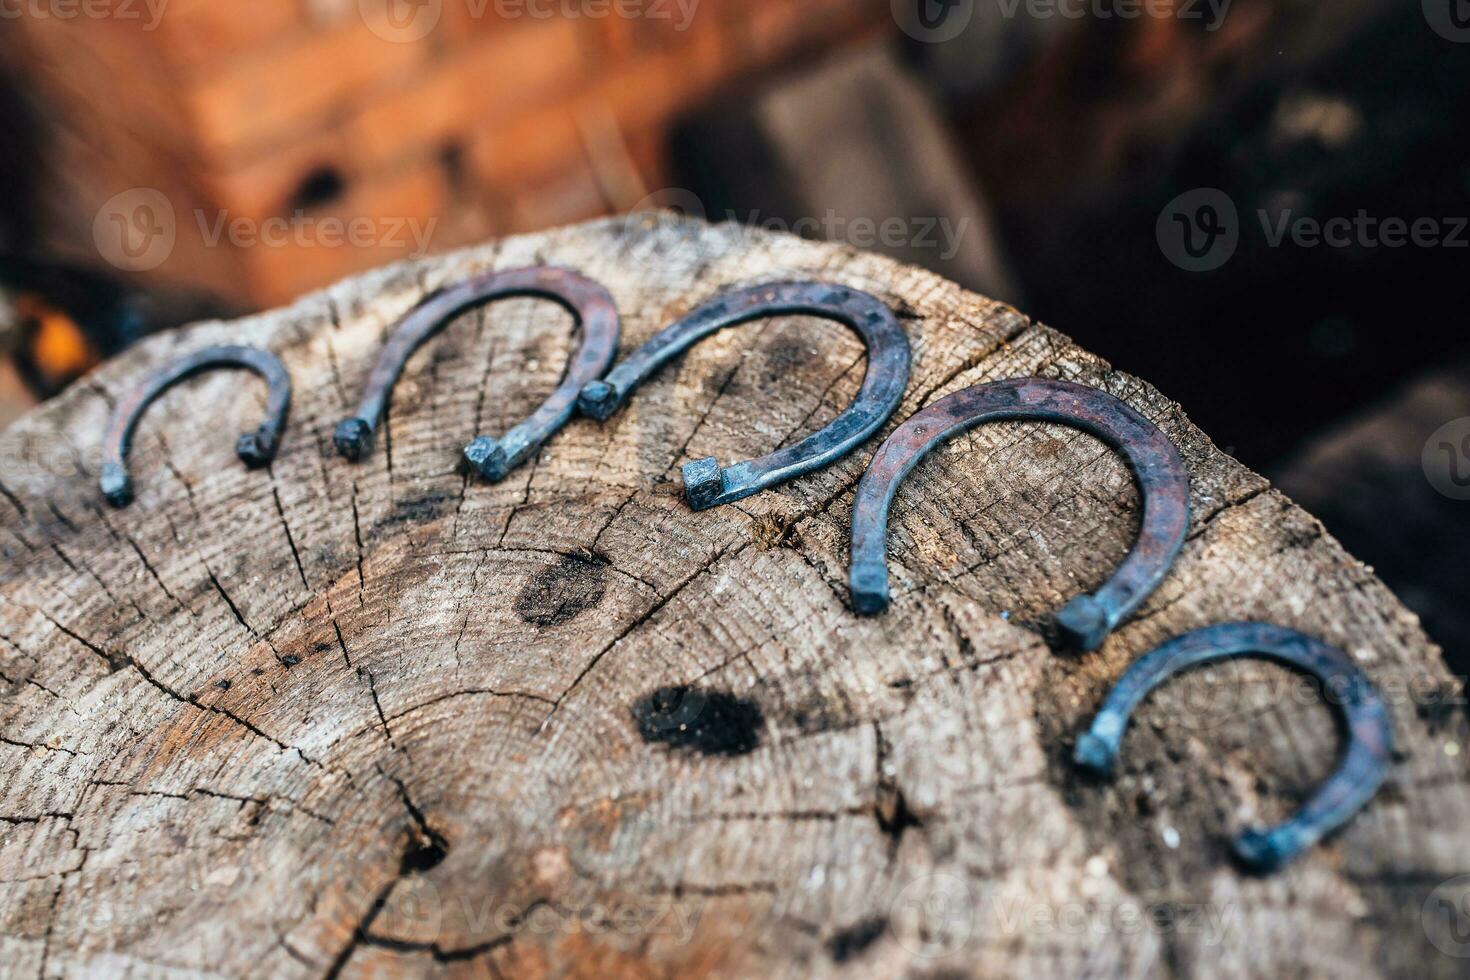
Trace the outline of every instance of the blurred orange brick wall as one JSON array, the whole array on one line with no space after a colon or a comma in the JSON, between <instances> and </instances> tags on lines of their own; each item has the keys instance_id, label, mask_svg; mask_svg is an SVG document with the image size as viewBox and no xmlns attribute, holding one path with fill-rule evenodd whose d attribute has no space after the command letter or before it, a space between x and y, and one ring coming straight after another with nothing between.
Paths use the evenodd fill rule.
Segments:
<instances>
[{"instance_id":1,"label":"blurred orange brick wall","mask_svg":"<svg viewBox=\"0 0 1470 980\"><path fill-rule=\"evenodd\" d=\"M150 280L199 287L254 307L279 303L362 268L487 237L622 211L666 184L665 135L674 118L717 89L859 35L893 26L886 0L153 0L88 0L93 16L23 16L8 27L9 44L55 133L44 165L69 213L48 234L48 244L73 259L111 264Z\"/></svg>"}]
</instances>

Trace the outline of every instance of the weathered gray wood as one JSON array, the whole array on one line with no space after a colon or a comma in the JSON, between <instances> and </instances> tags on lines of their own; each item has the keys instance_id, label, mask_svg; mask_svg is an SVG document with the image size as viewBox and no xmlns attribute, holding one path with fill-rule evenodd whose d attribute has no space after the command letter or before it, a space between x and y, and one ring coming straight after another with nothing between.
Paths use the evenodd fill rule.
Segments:
<instances>
[{"instance_id":1,"label":"weathered gray wood","mask_svg":"<svg viewBox=\"0 0 1470 980\"><path fill-rule=\"evenodd\" d=\"M1415 705L1455 686L1413 617L1305 513L1219 451L1163 396L1011 309L889 260L836 247L677 220L591 223L373 274L240 324L205 324L143 344L0 436L0 784L0 971L8 975L947 975L1452 976L1460 965L1427 943L1420 908L1438 883L1470 869L1463 709ZM1093 384L1128 400L1176 439L1192 472L1195 524L1176 571L1136 618L1092 656L1053 653L1048 618L1068 596L1102 582L1129 544L1137 498L1123 464L1085 435L1031 424L985 427L959 439L918 467L894 509L892 614L860 621L844 607L847 513L870 447L838 466L732 507L692 514L677 493L680 462L754 455L818 427L844 407L863 375L862 347L835 325L791 318L745 327L704 343L605 426L578 420L501 487L466 483L455 462L468 435L505 430L556 385L571 339L567 316L551 304L520 300L464 317L412 361L377 453L355 468L332 455L329 434L353 402L385 329L432 287L476 268L563 262L607 283L623 309L628 347L726 286L781 277L827 277L875 292L902 312L915 344L915 377L901 417L943 394L984 380L1035 373ZM1072 739L1123 667L1152 645L1197 626L1252 616L1313 632L1351 652L1387 690L1403 758L1389 786L1342 834L1278 877L1245 878L1229 864L1222 838L1247 818L1283 814L1329 769L1337 737L1327 713L1272 667L1251 665L1182 678L1141 709L1117 784L1079 782L1065 763ZM102 509L94 483L99 433L113 399L173 354L224 339L270 345L295 374L298 396L282 454L269 472L249 473L232 459L233 436L259 418L262 392L244 376L213 374L170 392L143 421L135 459L139 501L123 513ZM1139 920L1159 907L1190 912L1169 929Z\"/></svg>"}]
</instances>

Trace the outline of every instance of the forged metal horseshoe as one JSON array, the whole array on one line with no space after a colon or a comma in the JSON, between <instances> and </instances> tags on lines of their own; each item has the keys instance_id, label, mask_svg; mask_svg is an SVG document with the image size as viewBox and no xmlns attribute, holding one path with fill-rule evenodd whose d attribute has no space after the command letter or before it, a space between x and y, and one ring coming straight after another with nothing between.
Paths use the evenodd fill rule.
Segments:
<instances>
[{"instance_id":1,"label":"forged metal horseshoe","mask_svg":"<svg viewBox=\"0 0 1470 980\"><path fill-rule=\"evenodd\" d=\"M276 355L260 349L236 346L217 346L201 350L172 363L145 382L117 406L104 441L100 488L108 503L120 509L133 501L133 483L127 469L127 461L135 428L149 405L173 385L199 373L216 368L244 368L260 376L268 385L266 417L257 430L239 436L235 451L245 465L253 469L264 467L274 459L286 421L292 390L290 376Z\"/></svg>"},{"instance_id":2,"label":"forged metal horseshoe","mask_svg":"<svg viewBox=\"0 0 1470 980\"><path fill-rule=\"evenodd\" d=\"M981 423L1006 420L1037 420L1075 427L1096 436L1126 457L1143 496L1143 519L1137 543L1111 579L1093 595L1076 596L1057 616L1058 625L1073 644L1091 651L1158 586L1181 549L1189 521L1189 480L1178 452L1160 430L1128 405L1097 389L1062 381L1026 378L984 384L949 395L911 417L890 435L873 459L858 488L853 512L850 585L853 608L862 616L883 613L889 602L886 538L888 517L898 486L917 463L938 444Z\"/></svg>"},{"instance_id":3,"label":"forged metal horseshoe","mask_svg":"<svg viewBox=\"0 0 1470 980\"><path fill-rule=\"evenodd\" d=\"M333 440L340 455L355 463L370 454L391 393L412 353L464 310L506 298L526 296L554 300L574 315L582 326L583 335L580 349L570 365L566 379L537 411L498 440L483 435L475 439L464 449L464 460L487 481L500 481L570 420L578 393L586 383L602 375L613 362L620 339L620 319L613 299L604 287L569 269L554 267L532 267L508 271L488 271L438 291L424 300L403 319L381 351L355 415L339 423Z\"/></svg>"},{"instance_id":4,"label":"forged metal horseshoe","mask_svg":"<svg viewBox=\"0 0 1470 980\"><path fill-rule=\"evenodd\" d=\"M1246 828L1232 843L1240 860L1260 871L1278 870L1353 816L1373 797L1387 775L1392 749L1392 730L1383 702L1371 681L1345 654L1323 642L1293 630L1267 624L1245 622L1207 627L1170 641L1133 664L1114 687L1088 731L1079 738L1075 751L1075 764L1096 775L1109 776L1132 710L1150 693L1174 675L1189 668L1244 655L1274 660L1315 676L1343 718L1348 742L1336 770L1294 816L1270 828Z\"/></svg>"},{"instance_id":5,"label":"forged metal horseshoe","mask_svg":"<svg viewBox=\"0 0 1470 980\"><path fill-rule=\"evenodd\" d=\"M858 290L826 283L800 282L749 287L724 294L698 308L651 339L603 379L584 386L577 404L583 414L604 421L618 410L638 385L699 341L724 328L778 315L809 314L843 323L861 336L867 347L867 370L859 394L852 404L828 426L798 443L757 459L735 463L722 469L712 456L686 464L682 471L688 503L697 511L736 501L832 463L847 455L881 427L895 410L908 384L911 360L908 339L891 310L875 297Z\"/></svg>"}]
</instances>

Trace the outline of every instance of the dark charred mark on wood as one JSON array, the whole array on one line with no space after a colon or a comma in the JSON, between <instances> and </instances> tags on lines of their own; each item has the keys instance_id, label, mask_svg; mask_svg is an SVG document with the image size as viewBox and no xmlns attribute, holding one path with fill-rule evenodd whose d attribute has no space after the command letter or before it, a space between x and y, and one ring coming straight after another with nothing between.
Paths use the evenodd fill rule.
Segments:
<instances>
[{"instance_id":1,"label":"dark charred mark on wood","mask_svg":"<svg viewBox=\"0 0 1470 980\"><path fill-rule=\"evenodd\" d=\"M567 622L598 605L605 596L610 562L603 556L591 553L564 554L557 564L540 572L527 583L516 599L515 610L524 622L540 628L553 627Z\"/></svg>"},{"instance_id":2,"label":"dark charred mark on wood","mask_svg":"<svg viewBox=\"0 0 1470 980\"><path fill-rule=\"evenodd\" d=\"M631 709L632 716L644 741L716 756L736 756L750 753L758 746L765 716L758 704L725 692L707 691L685 687L662 687L638 699Z\"/></svg>"},{"instance_id":3,"label":"dark charred mark on wood","mask_svg":"<svg viewBox=\"0 0 1470 980\"><path fill-rule=\"evenodd\" d=\"M398 501L391 515L374 524L374 530L403 525L430 522L438 519L444 513L446 505L457 499L448 494L436 493Z\"/></svg>"},{"instance_id":4,"label":"dark charred mark on wood","mask_svg":"<svg viewBox=\"0 0 1470 980\"><path fill-rule=\"evenodd\" d=\"M839 964L845 963L858 957L879 940L887 928L886 919L872 916L840 930L828 939L827 944L828 951L834 961Z\"/></svg>"}]
</instances>

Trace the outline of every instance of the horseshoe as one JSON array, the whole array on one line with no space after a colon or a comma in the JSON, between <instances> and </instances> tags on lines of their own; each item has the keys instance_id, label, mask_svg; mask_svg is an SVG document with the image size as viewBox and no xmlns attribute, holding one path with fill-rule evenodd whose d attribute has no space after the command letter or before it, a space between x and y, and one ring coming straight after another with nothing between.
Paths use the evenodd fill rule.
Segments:
<instances>
[{"instance_id":1,"label":"horseshoe","mask_svg":"<svg viewBox=\"0 0 1470 980\"><path fill-rule=\"evenodd\" d=\"M1096 775L1109 776L1131 713L1146 696L1171 677L1188 668L1244 655L1277 661L1316 677L1343 718L1348 741L1337 768L1306 804L1287 820L1269 828L1247 828L1233 840L1234 851L1249 867L1266 872L1278 870L1348 820L1371 799L1386 778L1392 750L1392 729L1381 697L1367 676L1341 651L1302 633L1269 624L1244 622L1206 627L1166 643L1132 665L1115 686L1087 732L1080 737L1075 748L1075 765Z\"/></svg>"},{"instance_id":2,"label":"horseshoe","mask_svg":"<svg viewBox=\"0 0 1470 980\"><path fill-rule=\"evenodd\" d=\"M654 337L614 369L605 379L585 385L577 402L582 413L604 422L623 405L636 387L697 342L722 329L777 315L808 314L843 323L861 336L867 347L868 368L858 396L837 419L799 443L759 458L721 467L712 456L686 464L682 469L687 501L695 511L737 501L837 461L855 449L886 422L900 402L909 378L911 358L907 337L891 310L877 298L858 290L826 283L798 282L756 286L729 292L703 305Z\"/></svg>"},{"instance_id":3,"label":"horseshoe","mask_svg":"<svg viewBox=\"0 0 1470 980\"><path fill-rule=\"evenodd\" d=\"M217 346L204 349L180 359L160 371L139 387L116 407L104 441L100 488L108 503L117 508L125 507L134 500L133 482L126 466L135 429L147 407L174 384L205 371L216 368L243 368L260 376L268 385L266 416L259 428L238 437L235 452L248 468L257 469L268 465L275 457L286 420L292 393L291 378L275 354L255 348L235 346Z\"/></svg>"},{"instance_id":4,"label":"horseshoe","mask_svg":"<svg viewBox=\"0 0 1470 980\"><path fill-rule=\"evenodd\" d=\"M1114 575L1096 594L1074 597L1056 618L1065 638L1085 651L1095 649L1161 582L1181 549L1189 522L1189 478L1176 449L1156 426L1123 402L1099 390L1063 381L1023 378L984 384L949 395L911 417L888 437L859 484L853 512L850 581L852 605L861 616L883 613L889 603L886 539L888 517L897 488L914 466L939 443L980 424L1005 420L1036 420L1072 426L1094 435L1124 455L1132 469L1143 496L1142 526L1136 544Z\"/></svg>"},{"instance_id":5,"label":"horseshoe","mask_svg":"<svg viewBox=\"0 0 1470 980\"><path fill-rule=\"evenodd\" d=\"M473 440L462 453L467 464L489 482L500 481L566 424L573 414L576 396L585 384L602 375L614 360L620 337L620 320L614 300L604 287L568 268L533 267L514 270L485 272L433 293L403 318L381 351L355 415L339 423L333 439L340 455L354 463L369 455L393 389L411 355L463 310L506 298L524 296L554 300L573 314L583 329L583 340L563 382L538 410L498 440L483 435Z\"/></svg>"}]
</instances>

